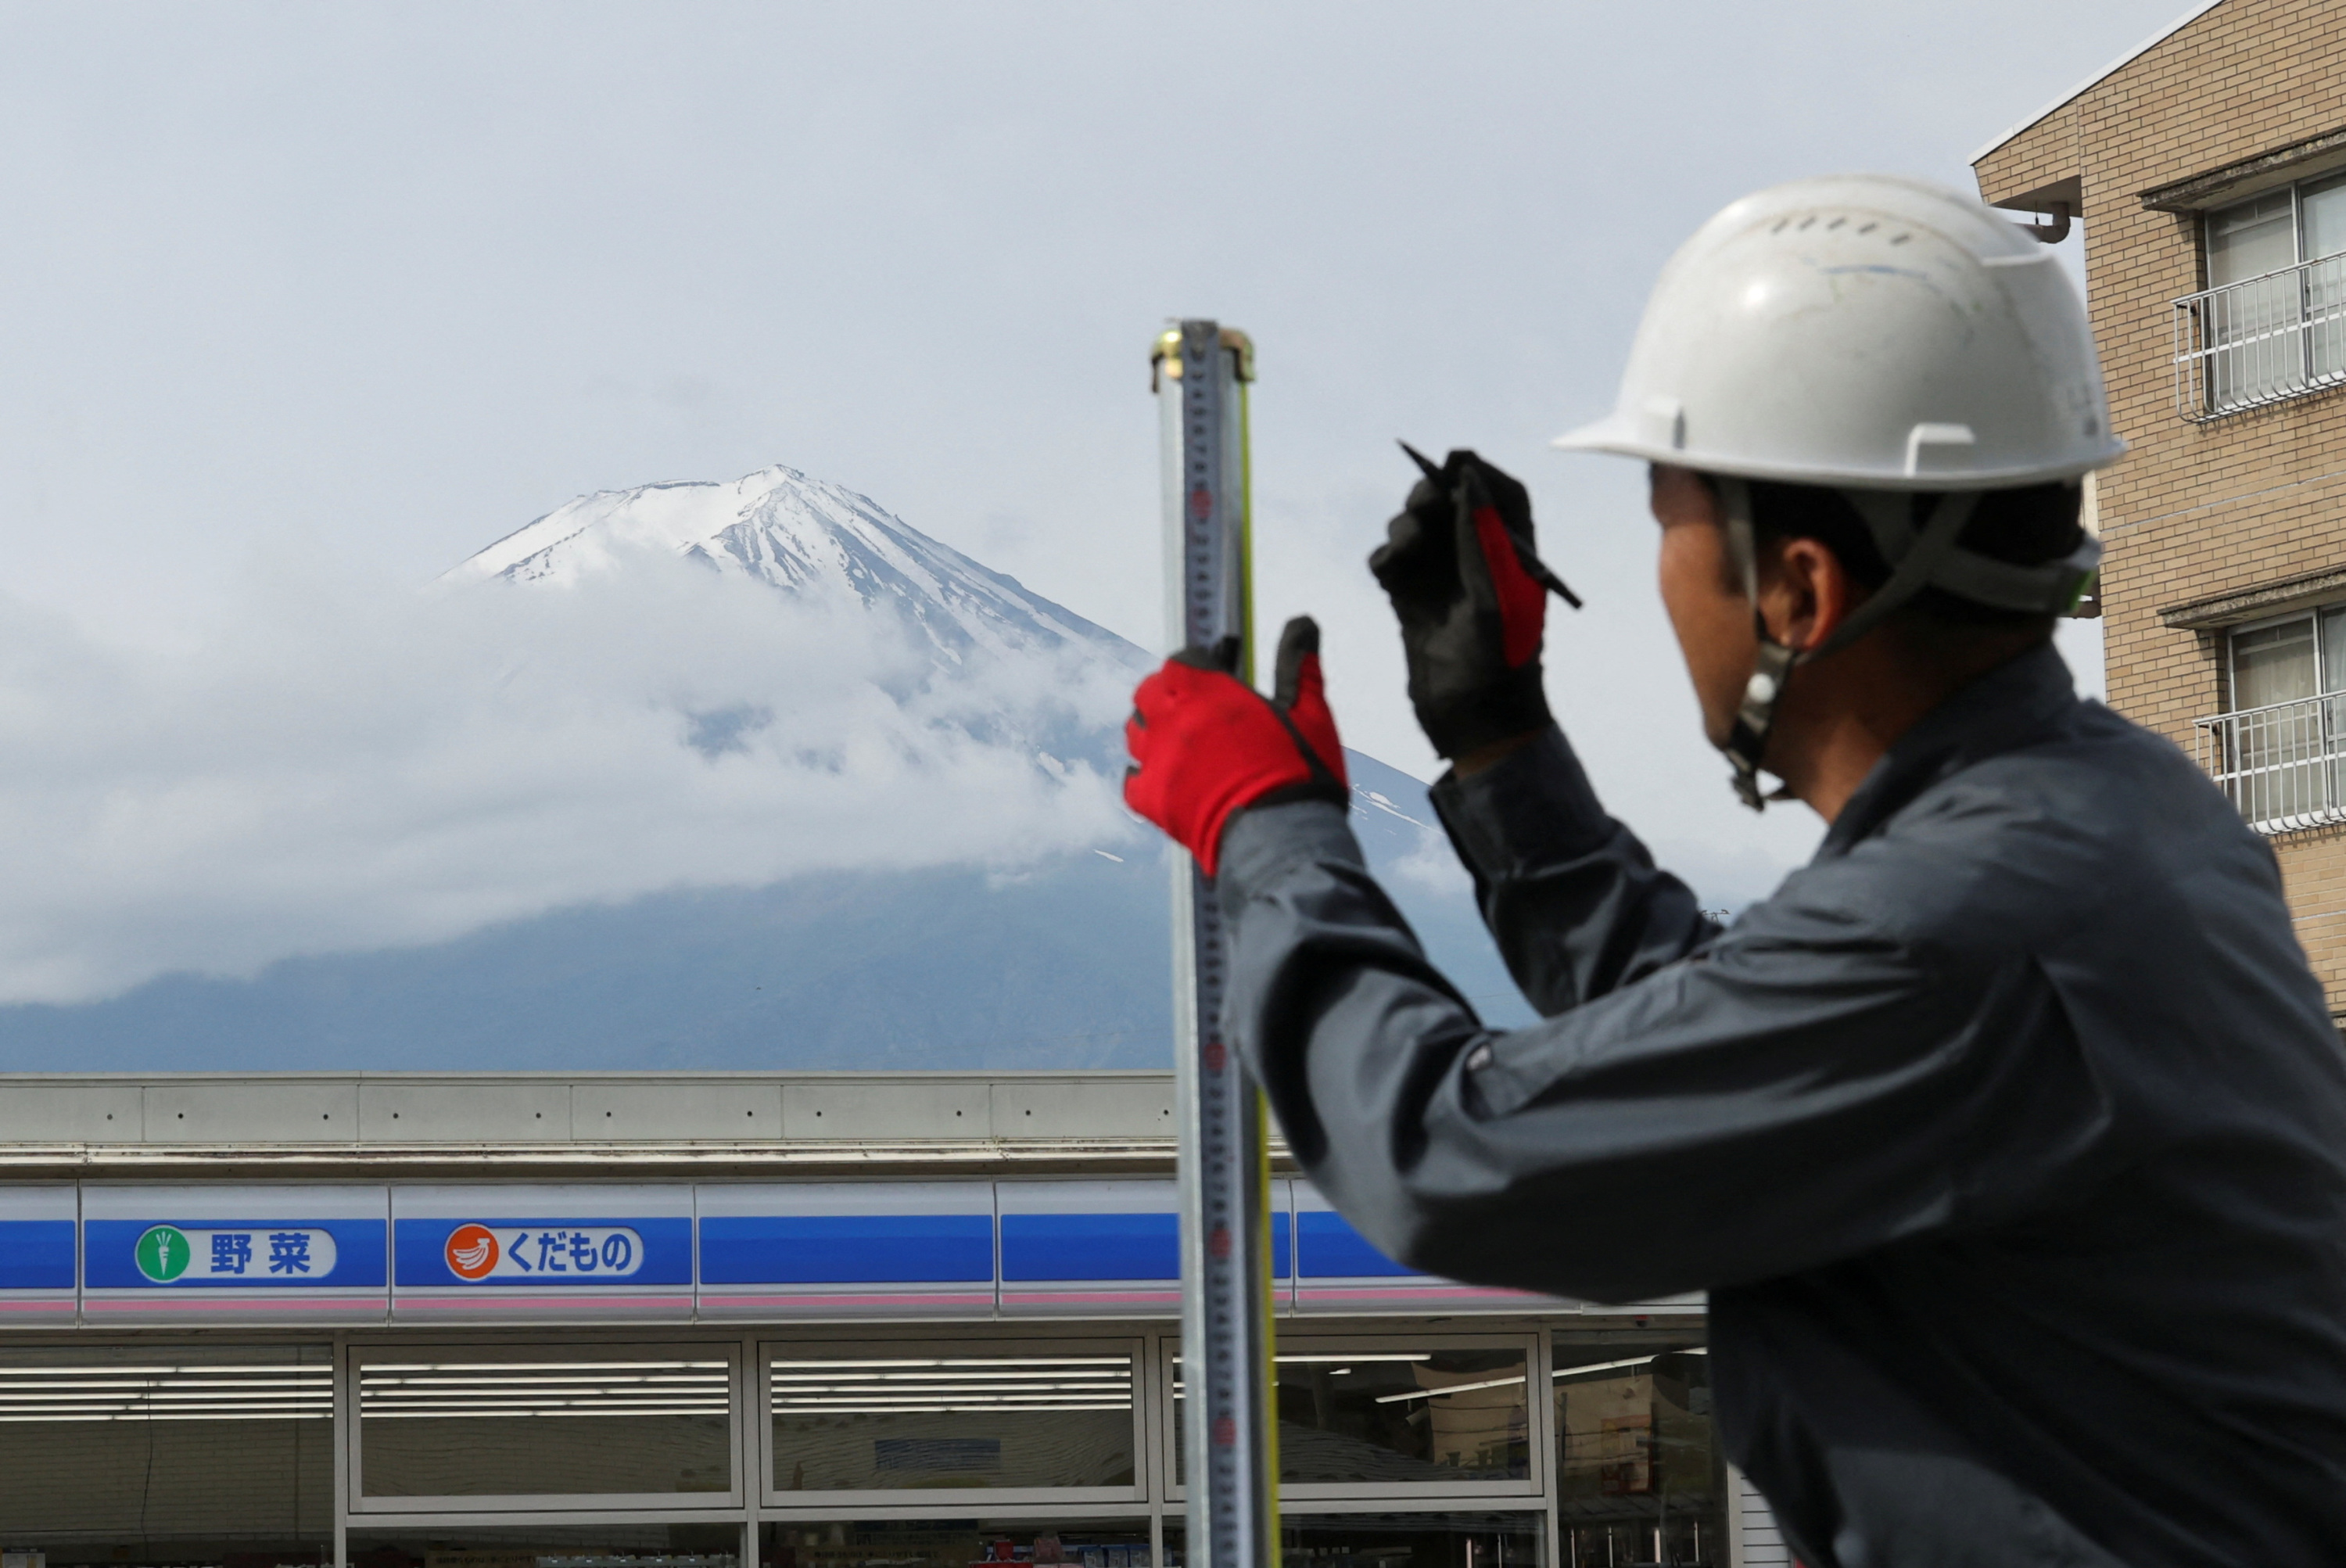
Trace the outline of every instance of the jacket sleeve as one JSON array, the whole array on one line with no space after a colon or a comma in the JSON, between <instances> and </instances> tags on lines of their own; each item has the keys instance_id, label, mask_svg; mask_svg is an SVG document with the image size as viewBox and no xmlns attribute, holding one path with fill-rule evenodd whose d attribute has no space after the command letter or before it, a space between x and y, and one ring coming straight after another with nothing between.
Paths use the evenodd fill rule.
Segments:
<instances>
[{"instance_id":1,"label":"jacket sleeve","mask_svg":"<svg viewBox=\"0 0 2346 1568\"><path fill-rule=\"evenodd\" d=\"M1517 1032L1489 1032L1425 957L1366 867L1338 808L1309 801L1242 813L1225 834L1219 889L1232 935L1229 1034L1249 1057L1299 1158L1334 1205L1390 1257L1451 1278L1597 1300L1629 1300L1771 1278L1946 1227L2013 1216L2069 1180L2108 1114L2049 983L2025 954L1928 949L1867 912L1870 881L1812 867L1713 941L1678 916L1659 917L1642 855L1593 842L1582 871L1488 878L1490 887L1533 884L1554 891L1545 909L1589 911L1569 937L1582 953L1629 953L1603 966L1577 958L1557 968L1566 1011ZM1698 946L1690 956L1662 962L1672 941Z\"/></svg>"},{"instance_id":2,"label":"jacket sleeve","mask_svg":"<svg viewBox=\"0 0 2346 1568\"><path fill-rule=\"evenodd\" d=\"M1434 807L1474 882L1479 908L1515 982L1536 1011L1550 1017L1694 952L1716 936L1719 928L1701 912L1691 891L1676 877L1657 869L1642 842L1603 810L1575 753L1553 724L1527 748L1468 781L1448 774L1432 791Z\"/></svg>"}]
</instances>

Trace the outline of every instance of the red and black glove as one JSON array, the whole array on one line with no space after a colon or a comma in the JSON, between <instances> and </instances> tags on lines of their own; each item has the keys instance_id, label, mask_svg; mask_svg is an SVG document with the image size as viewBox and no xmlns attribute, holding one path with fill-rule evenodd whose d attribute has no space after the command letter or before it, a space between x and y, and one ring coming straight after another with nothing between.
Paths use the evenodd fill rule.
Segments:
<instances>
[{"instance_id":1,"label":"red and black glove","mask_svg":"<svg viewBox=\"0 0 2346 1568\"><path fill-rule=\"evenodd\" d=\"M1125 732L1133 764L1125 777L1126 803L1188 850L1209 878L1216 873L1221 836L1230 818L1249 807L1311 799L1349 805L1347 773L1337 729L1325 698L1317 624L1308 616L1290 620L1282 633L1277 656L1274 696L1267 699L1235 676L1239 644L1229 637L1212 649L1184 648L1138 686Z\"/></svg>"},{"instance_id":2,"label":"red and black glove","mask_svg":"<svg viewBox=\"0 0 2346 1568\"><path fill-rule=\"evenodd\" d=\"M1437 752L1448 759L1550 723L1540 665L1546 593L1552 589L1577 608L1581 601L1536 557L1529 497L1522 484L1467 450L1454 450L1440 467L1404 446L1424 473L1369 563L1400 619L1408 670L1408 691L1419 722Z\"/></svg>"}]
</instances>

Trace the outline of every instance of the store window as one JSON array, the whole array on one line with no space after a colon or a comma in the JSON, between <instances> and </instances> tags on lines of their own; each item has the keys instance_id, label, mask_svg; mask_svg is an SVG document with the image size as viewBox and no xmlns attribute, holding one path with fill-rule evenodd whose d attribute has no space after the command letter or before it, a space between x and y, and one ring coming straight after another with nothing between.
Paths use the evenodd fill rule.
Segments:
<instances>
[{"instance_id":1,"label":"store window","mask_svg":"<svg viewBox=\"0 0 2346 1568\"><path fill-rule=\"evenodd\" d=\"M366 1349L356 1355L358 1506L365 1509L525 1505L530 1501L594 1499L612 1507L739 1502L732 1463L731 1395L736 1353L724 1344L619 1344L586 1346L405 1346Z\"/></svg>"},{"instance_id":2,"label":"store window","mask_svg":"<svg viewBox=\"0 0 2346 1568\"><path fill-rule=\"evenodd\" d=\"M1350 1514L1281 1514L1280 1559L1284 1568L1542 1568L1545 1525L1540 1514L1473 1512L1380 1512ZM1183 1568L1185 1526L1169 1519L1165 1529L1168 1568ZM1621 1568L1638 1561L1623 1557Z\"/></svg>"},{"instance_id":3,"label":"store window","mask_svg":"<svg viewBox=\"0 0 2346 1568\"><path fill-rule=\"evenodd\" d=\"M965 1341L947 1346L775 1344L764 1346L771 1492L786 1499L811 1492L912 1492L982 1488L1004 1492L1078 1490L1137 1495L1137 1344L1132 1340L1068 1340L1031 1342Z\"/></svg>"},{"instance_id":4,"label":"store window","mask_svg":"<svg viewBox=\"0 0 2346 1568\"><path fill-rule=\"evenodd\" d=\"M770 1523L761 1528L760 1562L764 1568L969 1568L993 1564L1060 1564L1071 1568L1154 1568L1147 1518L1096 1519L1037 1517Z\"/></svg>"},{"instance_id":5,"label":"store window","mask_svg":"<svg viewBox=\"0 0 2346 1568\"><path fill-rule=\"evenodd\" d=\"M1444 1346L1382 1339L1378 1341L1299 1341L1277 1353L1279 1443L1282 1487L1355 1492L1406 1485L1454 1487L1477 1483L1518 1491L1532 1479L1526 1340ZM1186 1475L1178 1356L1170 1359L1174 1401L1171 1439L1178 1484Z\"/></svg>"},{"instance_id":6,"label":"store window","mask_svg":"<svg viewBox=\"0 0 2346 1568\"><path fill-rule=\"evenodd\" d=\"M738 1523L677 1524L636 1522L564 1525L352 1529L348 1539L349 1568L740 1568L744 1526Z\"/></svg>"},{"instance_id":7,"label":"store window","mask_svg":"<svg viewBox=\"0 0 2346 1568\"><path fill-rule=\"evenodd\" d=\"M1708 1356L1691 1336L1663 1339L1643 1349L1613 1342L1578 1345L1559 1336L1552 1375L1558 1444L1558 1493L1563 1568L1609 1568L1616 1564L1659 1564L1673 1568L1727 1568L1724 1466L1713 1427Z\"/></svg>"},{"instance_id":8,"label":"store window","mask_svg":"<svg viewBox=\"0 0 2346 1568\"><path fill-rule=\"evenodd\" d=\"M331 1555L333 1525L332 1369L327 1348L151 1344L121 1347L74 1346L0 1349L0 1537L9 1548L44 1552L48 1568L123 1563L233 1564L238 1568L322 1562Z\"/></svg>"}]
</instances>

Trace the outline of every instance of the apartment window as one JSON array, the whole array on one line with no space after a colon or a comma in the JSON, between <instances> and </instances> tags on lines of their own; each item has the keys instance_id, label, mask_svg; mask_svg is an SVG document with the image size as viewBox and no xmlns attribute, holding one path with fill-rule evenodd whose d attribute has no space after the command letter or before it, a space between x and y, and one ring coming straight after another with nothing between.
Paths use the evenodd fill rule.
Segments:
<instances>
[{"instance_id":1,"label":"apartment window","mask_svg":"<svg viewBox=\"0 0 2346 1568\"><path fill-rule=\"evenodd\" d=\"M2333 606L2232 630L2227 638L2229 710L2198 723L2203 763L2249 822L2268 833L2320 825L2346 814L2346 608Z\"/></svg>"},{"instance_id":2,"label":"apartment window","mask_svg":"<svg viewBox=\"0 0 2346 1568\"><path fill-rule=\"evenodd\" d=\"M2346 607L2337 606L2232 632L2229 640L2232 709L2239 711L2300 701L2346 688Z\"/></svg>"},{"instance_id":3,"label":"apartment window","mask_svg":"<svg viewBox=\"0 0 2346 1568\"><path fill-rule=\"evenodd\" d=\"M2291 186L2207 213L2204 223L2208 288L2177 303L2178 401L2189 417L2205 417L2307 392L2346 379L2346 172Z\"/></svg>"}]
</instances>

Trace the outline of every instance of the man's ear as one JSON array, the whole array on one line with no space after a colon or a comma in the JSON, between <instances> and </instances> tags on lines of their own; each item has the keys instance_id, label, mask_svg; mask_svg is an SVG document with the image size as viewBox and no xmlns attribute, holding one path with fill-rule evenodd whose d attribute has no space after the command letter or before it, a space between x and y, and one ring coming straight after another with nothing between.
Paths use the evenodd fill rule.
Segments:
<instances>
[{"instance_id":1,"label":"man's ear","mask_svg":"<svg viewBox=\"0 0 2346 1568\"><path fill-rule=\"evenodd\" d=\"M1771 634L1785 646L1802 651L1820 646L1838 629L1862 596L1839 558L1825 544L1812 538L1794 537L1775 545L1768 553L1771 558L1763 564L1761 592L1763 607Z\"/></svg>"}]
</instances>

